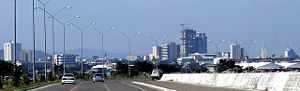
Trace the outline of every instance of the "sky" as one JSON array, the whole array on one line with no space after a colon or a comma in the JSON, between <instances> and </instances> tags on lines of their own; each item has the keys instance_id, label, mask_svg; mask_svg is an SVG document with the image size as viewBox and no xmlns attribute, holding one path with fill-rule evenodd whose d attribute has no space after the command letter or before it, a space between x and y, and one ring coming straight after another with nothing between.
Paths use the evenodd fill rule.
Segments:
<instances>
[{"instance_id":1,"label":"sky","mask_svg":"<svg viewBox=\"0 0 300 91\"><path fill-rule=\"evenodd\" d=\"M75 16L80 14L81 18L71 22L81 27L83 27L93 22L97 23L95 29L104 33L105 51L120 53L125 53L128 51L127 46L127 40L120 32L112 31L111 28L114 27L130 36L132 43L132 54L147 54L151 52L151 46L155 44L153 40L147 36L155 37L160 43L167 42L175 42L179 43L179 39L181 29L179 25L183 23L188 25L186 27L194 29L200 32L206 32L209 40L209 52L216 52L216 45L220 46L220 51L229 51L229 44L234 43L239 43L249 51L250 56L260 56L260 48L263 44L268 47L270 55L274 54L277 56L283 55L283 52L286 47L294 48L297 53L300 53L300 45L298 36L300 33L300 10L300 0L53 0L47 4L46 10L52 13L56 12L66 6L71 5L72 9L67 9L55 16L62 21L66 21ZM31 0L17 0L17 30L18 42L22 43L23 49L32 49L32 4ZM0 47L3 48L3 43L13 39L13 0L0 0ZM67 26L67 43L66 41L67 50L80 49L80 32L72 26ZM100 37L96 32L88 30L84 32L84 49L99 49L101 44ZM43 40L43 12L40 10L36 10L37 49L44 50ZM55 23L55 31L56 51L62 51L62 27L59 23ZM48 51L52 51L51 24L51 19L47 17L47 27ZM43 6L36 2L36 6Z\"/></svg>"}]
</instances>

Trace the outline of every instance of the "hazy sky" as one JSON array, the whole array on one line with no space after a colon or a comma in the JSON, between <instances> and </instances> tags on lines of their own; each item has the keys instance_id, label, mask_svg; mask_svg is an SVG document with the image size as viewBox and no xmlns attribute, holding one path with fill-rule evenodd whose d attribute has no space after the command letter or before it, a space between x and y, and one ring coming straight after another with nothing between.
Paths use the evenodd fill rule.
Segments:
<instances>
[{"instance_id":1,"label":"hazy sky","mask_svg":"<svg viewBox=\"0 0 300 91\"><path fill-rule=\"evenodd\" d=\"M260 47L264 44L269 47L269 52L278 56L283 54L283 50L288 46L295 48L296 52L300 53L299 33L300 35L300 0L52 0L47 6L48 12L55 12L68 4L74 8L61 12L57 17L63 21L65 21L76 15L80 15L82 18L73 22L79 26L82 27L92 22L96 22L98 31L105 32L105 45L106 51L123 53L127 51L127 40L120 33L109 30L114 26L131 36L132 40L132 48L134 54L145 54L151 52L151 47L155 42L149 38L145 37L145 35L156 37L160 42L171 41L178 42L178 38L180 34L180 23L186 23L191 28L195 29L199 32L205 32L210 40L215 43L209 43L209 52L216 52L216 43L220 46L221 51L229 51L229 44L235 42L240 43L244 41L242 46L249 47L251 56L259 56ZM32 49L32 45L31 0L18 0L18 42L22 43L24 49ZM13 0L0 0L0 38L1 50L3 47L3 43L13 39ZM77 49L80 48L80 32L71 26L67 26L67 50ZM98 49L100 46L100 37L95 32L89 31L85 31L85 48L90 49ZM43 45L42 10L36 10L37 36L37 48L41 50ZM57 51L62 51L62 26L56 23L56 42ZM48 48L50 52L52 47L51 42L51 34L50 19L47 18L49 42ZM142 35L137 35L137 32L141 32ZM42 6L36 2L37 6ZM166 39L162 36L166 34ZM224 44L221 40L226 40ZM258 43L254 43L255 39Z\"/></svg>"}]
</instances>

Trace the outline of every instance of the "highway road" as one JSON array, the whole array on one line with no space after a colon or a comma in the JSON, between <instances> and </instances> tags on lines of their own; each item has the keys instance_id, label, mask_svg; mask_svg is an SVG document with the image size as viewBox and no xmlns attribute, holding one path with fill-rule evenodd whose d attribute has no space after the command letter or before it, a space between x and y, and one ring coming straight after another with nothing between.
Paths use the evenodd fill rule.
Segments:
<instances>
[{"instance_id":1,"label":"highway road","mask_svg":"<svg viewBox=\"0 0 300 91\"><path fill-rule=\"evenodd\" d=\"M246 91L244 90L234 89L222 88L216 87L212 87L197 85L183 84L171 82L152 81L148 80L141 79L139 80L106 80L106 82L104 83L93 83L90 81L78 81L77 84L73 85L74 84L67 84L61 85L63 84L57 84L47 87L40 89L35 90L38 91L161 91L159 89L149 86L133 83L134 82L138 82L143 83L148 85L152 85L160 87L170 89L168 90L185 91Z\"/></svg>"}]
</instances>

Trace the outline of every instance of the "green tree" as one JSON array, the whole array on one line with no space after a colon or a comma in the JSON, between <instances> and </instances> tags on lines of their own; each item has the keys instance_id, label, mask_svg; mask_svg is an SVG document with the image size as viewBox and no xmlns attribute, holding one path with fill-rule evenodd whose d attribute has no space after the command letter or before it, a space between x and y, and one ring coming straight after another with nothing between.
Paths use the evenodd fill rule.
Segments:
<instances>
[{"instance_id":1,"label":"green tree","mask_svg":"<svg viewBox=\"0 0 300 91\"><path fill-rule=\"evenodd\" d=\"M1 68L0 73L0 88L3 88L4 77L6 76L10 76L12 74L13 68L13 64L6 62L2 60L0 60L0 70Z\"/></svg>"},{"instance_id":2,"label":"green tree","mask_svg":"<svg viewBox=\"0 0 300 91\"><path fill-rule=\"evenodd\" d=\"M25 72L24 70L24 74L22 76L23 80L22 78L22 84L27 85L31 84L30 83L30 81L29 77L28 72Z\"/></svg>"},{"instance_id":3,"label":"green tree","mask_svg":"<svg viewBox=\"0 0 300 91\"><path fill-rule=\"evenodd\" d=\"M59 73L57 74L62 73L63 73L63 65L54 65L54 69L55 73Z\"/></svg>"},{"instance_id":4,"label":"green tree","mask_svg":"<svg viewBox=\"0 0 300 91\"><path fill-rule=\"evenodd\" d=\"M249 66L245 68L244 71L247 72L252 72L256 69L252 66Z\"/></svg>"},{"instance_id":5,"label":"green tree","mask_svg":"<svg viewBox=\"0 0 300 91\"><path fill-rule=\"evenodd\" d=\"M168 73L179 72L181 68L180 67L179 65L173 64L159 64L158 67L160 69L164 72L162 73Z\"/></svg>"},{"instance_id":6,"label":"green tree","mask_svg":"<svg viewBox=\"0 0 300 91\"><path fill-rule=\"evenodd\" d=\"M218 63L216 67L217 71L217 72L221 72L225 71L229 69L233 69L235 66L235 61L231 59L226 59L228 60L224 59L220 59L222 60L219 60L219 65Z\"/></svg>"},{"instance_id":7,"label":"green tree","mask_svg":"<svg viewBox=\"0 0 300 91\"><path fill-rule=\"evenodd\" d=\"M12 70L14 70L12 74L13 80L13 84L15 87L19 87L20 85L21 78L20 77L22 76L23 72L22 71L22 67L20 66L14 65L13 67L14 69Z\"/></svg>"},{"instance_id":8,"label":"green tree","mask_svg":"<svg viewBox=\"0 0 300 91\"><path fill-rule=\"evenodd\" d=\"M153 69L153 64L151 62L147 61L135 61L134 64L134 68L137 69L138 72L142 72L151 73Z\"/></svg>"},{"instance_id":9,"label":"green tree","mask_svg":"<svg viewBox=\"0 0 300 91\"><path fill-rule=\"evenodd\" d=\"M127 74L128 72L128 65L124 63L119 61L118 63L117 61L116 71L117 69L116 74Z\"/></svg>"},{"instance_id":10,"label":"green tree","mask_svg":"<svg viewBox=\"0 0 300 91\"><path fill-rule=\"evenodd\" d=\"M203 66L199 66L195 68L193 68L193 71L197 73L208 72L210 70Z\"/></svg>"}]
</instances>

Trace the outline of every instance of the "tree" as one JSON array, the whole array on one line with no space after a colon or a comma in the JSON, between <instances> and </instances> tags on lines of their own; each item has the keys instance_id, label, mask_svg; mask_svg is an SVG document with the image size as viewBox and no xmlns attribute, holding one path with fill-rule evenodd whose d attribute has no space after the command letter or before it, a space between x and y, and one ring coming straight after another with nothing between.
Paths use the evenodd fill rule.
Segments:
<instances>
[{"instance_id":1,"label":"tree","mask_svg":"<svg viewBox=\"0 0 300 91\"><path fill-rule=\"evenodd\" d=\"M118 63L117 61L116 71L117 69L116 74L127 74L128 72L128 65L124 63L119 61Z\"/></svg>"},{"instance_id":2,"label":"tree","mask_svg":"<svg viewBox=\"0 0 300 91\"><path fill-rule=\"evenodd\" d=\"M63 65L54 65L54 70L56 74L63 74Z\"/></svg>"},{"instance_id":3,"label":"tree","mask_svg":"<svg viewBox=\"0 0 300 91\"><path fill-rule=\"evenodd\" d=\"M151 73L153 69L153 64L151 62L147 61L135 61L134 64L134 68L137 69L138 72L142 72Z\"/></svg>"},{"instance_id":4,"label":"tree","mask_svg":"<svg viewBox=\"0 0 300 91\"><path fill-rule=\"evenodd\" d=\"M160 69L164 72L162 73L168 73L179 72L180 70L180 69L179 65L173 64L159 64L158 67Z\"/></svg>"},{"instance_id":5,"label":"tree","mask_svg":"<svg viewBox=\"0 0 300 91\"><path fill-rule=\"evenodd\" d=\"M235 66L235 61L231 59L220 59L219 62L220 60L219 65L218 63L216 67L217 71L217 72L221 72L225 71L229 69L233 69Z\"/></svg>"},{"instance_id":6,"label":"tree","mask_svg":"<svg viewBox=\"0 0 300 91\"><path fill-rule=\"evenodd\" d=\"M24 71L24 74L22 76L23 80L22 78L22 84L27 85L31 84L30 83L30 81L29 77L28 72Z\"/></svg>"},{"instance_id":7,"label":"tree","mask_svg":"<svg viewBox=\"0 0 300 91\"><path fill-rule=\"evenodd\" d=\"M208 72L210 70L203 66L199 66L195 68L193 68L193 71L197 73Z\"/></svg>"},{"instance_id":8,"label":"tree","mask_svg":"<svg viewBox=\"0 0 300 91\"><path fill-rule=\"evenodd\" d=\"M252 72L256 69L252 66L249 66L245 68L244 71L247 72Z\"/></svg>"},{"instance_id":9,"label":"tree","mask_svg":"<svg viewBox=\"0 0 300 91\"><path fill-rule=\"evenodd\" d=\"M22 67L20 66L15 65L13 66L13 70L14 70L12 74L13 80L13 84L15 87L19 87L20 85L21 78L20 77L22 76L23 72L22 71Z\"/></svg>"},{"instance_id":10,"label":"tree","mask_svg":"<svg viewBox=\"0 0 300 91\"><path fill-rule=\"evenodd\" d=\"M3 83L5 75L6 76L10 76L12 74L13 68L13 64L6 62L2 60L0 60L0 70L1 68L0 73L0 88L3 88Z\"/></svg>"}]
</instances>

